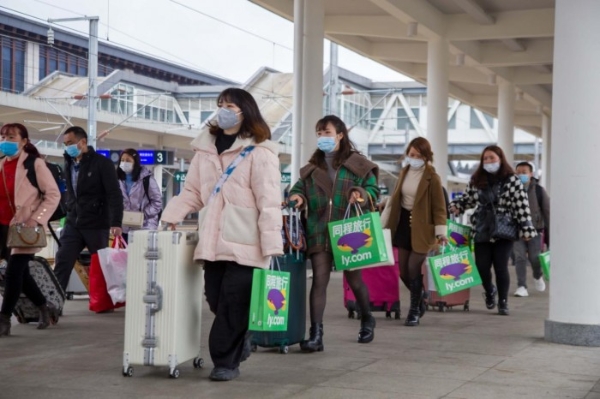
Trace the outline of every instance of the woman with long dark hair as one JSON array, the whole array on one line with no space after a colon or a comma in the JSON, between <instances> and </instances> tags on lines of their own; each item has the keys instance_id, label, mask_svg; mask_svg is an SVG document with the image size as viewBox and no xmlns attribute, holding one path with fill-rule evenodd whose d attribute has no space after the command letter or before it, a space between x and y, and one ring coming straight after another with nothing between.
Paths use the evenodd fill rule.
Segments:
<instances>
[{"instance_id":1,"label":"woman with long dark hair","mask_svg":"<svg viewBox=\"0 0 600 399\"><path fill-rule=\"evenodd\" d=\"M359 202L368 207L376 201L379 194L378 181L378 167L357 151L350 140L347 127L341 119L333 115L328 115L316 122L317 148L308 163L300 171L300 178L291 190L289 199L296 202L296 207L307 210L307 237L308 255L312 261L313 276L309 302L311 323L309 339L300 343L302 350L306 352L323 351L323 316L326 303L326 292L333 263L333 256L327 228L328 222L342 219L349 204ZM363 281L361 271L344 271L345 276L356 298L362 314L361 326L358 336L358 343L367 343L372 341L374 337L375 320L371 314L368 288Z\"/></svg>"},{"instance_id":2,"label":"woman with long dark hair","mask_svg":"<svg viewBox=\"0 0 600 399\"><path fill-rule=\"evenodd\" d=\"M199 241L193 258L204 262L205 293L210 309L215 315L209 338L209 350L214 366L209 378L218 381L229 381L240 375L239 366L250 354L250 337L248 331L251 291L254 268L269 268L271 257L283 254L283 245L281 236L282 220L278 145L270 140L270 129L264 120L252 95L243 89L229 88L219 94L217 102L218 108L216 122L209 123L209 132L201 134L191 144L196 153L191 162L183 189L180 194L168 203L160 220L169 223L172 229L190 213L199 211L198 223Z\"/></svg>"},{"instance_id":3,"label":"woman with long dark hair","mask_svg":"<svg viewBox=\"0 0 600 399\"><path fill-rule=\"evenodd\" d=\"M463 194L450 203L450 212L458 215L471 208L475 208L471 221L475 246L475 259L485 292L484 295L486 306L490 310L496 308L496 294L498 294L498 314L507 316L509 312L507 301L510 282L508 263L515 240L522 239L526 241L538 235L533 225L529 207L528 197L519 178L507 161L502 149L494 144L485 148L481 155L480 163ZM492 265L495 273L497 289L492 283ZM506 232L514 229L514 237L507 237ZM499 231L506 228L504 233Z\"/></svg>"},{"instance_id":4,"label":"woman with long dark hair","mask_svg":"<svg viewBox=\"0 0 600 399\"><path fill-rule=\"evenodd\" d=\"M410 309L405 322L405 326L418 326L425 310L425 305L423 301L423 276L421 271L428 252L438 243L447 244L446 231L447 207L441 179L433 167L433 154L430 143L424 137L417 137L410 142L405 152L407 164L401 172L393 193L385 205L382 215L382 224L392 232L393 245L398 248L398 262L401 278L406 287L410 290Z\"/></svg>"},{"instance_id":5,"label":"woman with long dark hair","mask_svg":"<svg viewBox=\"0 0 600 399\"><path fill-rule=\"evenodd\" d=\"M139 212L143 214L143 221L141 226L131 226L123 225L123 238L127 241L129 231L136 229L153 230L157 229L159 222L159 215L162 209L162 192L155 179L151 171L140 163L140 157L137 151L131 147L122 151L119 166L116 172L123 197L124 211L135 212Z\"/></svg>"},{"instance_id":6,"label":"woman with long dark hair","mask_svg":"<svg viewBox=\"0 0 600 399\"><path fill-rule=\"evenodd\" d=\"M5 124L0 131L0 150L5 156L0 162L0 239L1 253L9 257L5 277L5 290L0 315L0 336L10 335L11 324L10 319L19 297L22 292L38 307L40 314L38 329L44 329L58 321L59 311L53 304L47 301L29 271L29 263L41 248L18 248L6 249L9 226L19 224L29 227L39 227L44 235L44 227L60 202L60 192L53 176L34 145L30 141L27 129L21 123ZM35 158L34 166L39 188L33 186L27 177L27 170L24 165L25 160L30 156ZM39 191L44 192L43 196L39 196Z\"/></svg>"}]
</instances>

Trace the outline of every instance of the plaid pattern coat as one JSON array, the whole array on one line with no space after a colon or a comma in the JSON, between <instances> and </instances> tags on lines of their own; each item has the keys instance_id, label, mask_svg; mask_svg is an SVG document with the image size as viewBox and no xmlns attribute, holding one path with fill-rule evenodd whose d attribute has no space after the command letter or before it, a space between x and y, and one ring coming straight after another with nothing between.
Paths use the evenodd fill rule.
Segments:
<instances>
[{"instance_id":1,"label":"plaid pattern coat","mask_svg":"<svg viewBox=\"0 0 600 399\"><path fill-rule=\"evenodd\" d=\"M496 212L500 214L510 215L516 220L519 226L519 238L532 238L538 235L533 223L529 206L528 196L518 176L516 175L510 175L506 180L501 187L497 205ZM475 208L475 211L471 217L471 224L476 227L478 222L482 205L480 200L481 190L468 185L463 195L455 199L449 206L455 206L462 214L466 209ZM476 228L473 228L473 235L475 235Z\"/></svg>"},{"instance_id":2,"label":"plaid pattern coat","mask_svg":"<svg viewBox=\"0 0 600 399\"><path fill-rule=\"evenodd\" d=\"M363 207L368 208L372 205L368 198L370 196L374 204L379 196L378 179L378 167L361 154L354 153L338 168L334 183L330 178L326 169L319 168L315 165L309 163L300 170L300 177L290 192L290 196L296 194L303 198L305 206L307 221L307 235L308 255L325 251L331 251L327 226L330 221L342 220L347 209L350 192L357 189L366 201L362 203Z\"/></svg>"}]
</instances>

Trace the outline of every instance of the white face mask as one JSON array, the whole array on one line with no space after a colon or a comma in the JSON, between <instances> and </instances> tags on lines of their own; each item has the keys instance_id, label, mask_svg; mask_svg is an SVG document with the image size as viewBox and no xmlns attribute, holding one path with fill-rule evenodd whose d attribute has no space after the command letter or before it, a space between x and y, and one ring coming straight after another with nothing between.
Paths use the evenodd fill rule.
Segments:
<instances>
[{"instance_id":1,"label":"white face mask","mask_svg":"<svg viewBox=\"0 0 600 399\"><path fill-rule=\"evenodd\" d=\"M120 164L120 168L127 174L131 173L133 170L133 163L129 162L125 162L123 160Z\"/></svg>"},{"instance_id":2,"label":"white face mask","mask_svg":"<svg viewBox=\"0 0 600 399\"><path fill-rule=\"evenodd\" d=\"M483 165L484 170L488 172L493 174L497 172L500 168L500 162L495 162L493 163L488 163Z\"/></svg>"},{"instance_id":3,"label":"white face mask","mask_svg":"<svg viewBox=\"0 0 600 399\"><path fill-rule=\"evenodd\" d=\"M418 169L422 167L425 163L425 161L421 159L415 158L407 157L407 164L413 169Z\"/></svg>"}]
</instances>

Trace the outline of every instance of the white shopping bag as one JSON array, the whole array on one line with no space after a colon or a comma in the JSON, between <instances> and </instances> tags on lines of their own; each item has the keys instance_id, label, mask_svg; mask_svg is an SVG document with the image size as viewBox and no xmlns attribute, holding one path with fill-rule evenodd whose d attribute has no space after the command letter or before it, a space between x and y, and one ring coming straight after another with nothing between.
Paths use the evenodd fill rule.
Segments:
<instances>
[{"instance_id":1,"label":"white shopping bag","mask_svg":"<svg viewBox=\"0 0 600 399\"><path fill-rule=\"evenodd\" d=\"M119 236L114 238L113 247L103 248L97 252L102 271L106 282L107 290L114 304L125 302L126 298L127 255L127 245L122 237Z\"/></svg>"}]
</instances>

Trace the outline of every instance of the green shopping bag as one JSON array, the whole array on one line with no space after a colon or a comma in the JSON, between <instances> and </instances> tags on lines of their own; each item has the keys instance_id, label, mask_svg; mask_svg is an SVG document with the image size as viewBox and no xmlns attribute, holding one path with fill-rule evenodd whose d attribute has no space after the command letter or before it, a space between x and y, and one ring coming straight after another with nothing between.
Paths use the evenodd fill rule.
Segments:
<instances>
[{"instance_id":1,"label":"green shopping bag","mask_svg":"<svg viewBox=\"0 0 600 399\"><path fill-rule=\"evenodd\" d=\"M461 247L471 247L471 232L472 228L468 226L460 224L449 219L447 221L447 235L450 247L454 249Z\"/></svg>"},{"instance_id":2,"label":"green shopping bag","mask_svg":"<svg viewBox=\"0 0 600 399\"><path fill-rule=\"evenodd\" d=\"M550 251L546 251L548 252L541 253L539 256L540 263L543 273L544 277L548 282L550 278Z\"/></svg>"},{"instance_id":3,"label":"green shopping bag","mask_svg":"<svg viewBox=\"0 0 600 399\"><path fill-rule=\"evenodd\" d=\"M469 247L462 247L448 251L442 250L442 254L428 258L431 276L432 276L439 295L443 296L464 290L481 284L482 281L473 258L472 253Z\"/></svg>"},{"instance_id":4,"label":"green shopping bag","mask_svg":"<svg viewBox=\"0 0 600 399\"><path fill-rule=\"evenodd\" d=\"M349 204L344 220L334 221L328 224L329 235L333 254L335 270L346 270L387 265L393 265L394 261L390 229L383 230L378 212L371 212L363 214L361 209L356 204L354 207L358 215L350 218L351 205Z\"/></svg>"},{"instance_id":5,"label":"green shopping bag","mask_svg":"<svg viewBox=\"0 0 600 399\"><path fill-rule=\"evenodd\" d=\"M287 331L290 290L290 273L268 269L262 269L256 268L253 273L249 323L248 329L252 331ZM270 268L273 268L273 264L278 262L274 257Z\"/></svg>"}]
</instances>

